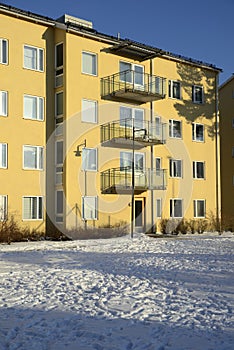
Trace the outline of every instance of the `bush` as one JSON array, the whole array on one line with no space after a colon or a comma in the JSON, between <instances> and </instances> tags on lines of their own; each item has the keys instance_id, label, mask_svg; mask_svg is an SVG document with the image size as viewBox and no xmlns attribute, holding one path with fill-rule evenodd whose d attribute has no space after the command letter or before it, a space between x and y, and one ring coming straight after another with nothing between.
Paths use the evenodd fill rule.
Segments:
<instances>
[{"instance_id":1,"label":"bush","mask_svg":"<svg viewBox=\"0 0 234 350\"><path fill-rule=\"evenodd\" d=\"M44 232L40 232L36 230L31 230L28 227L24 228L20 227L18 223L15 221L13 216L11 216L11 217L4 221L0 221L0 243L6 243L10 244L12 242L30 241L40 240L45 235Z\"/></svg>"},{"instance_id":2,"label":"bush","mask_svg":"<svg viewBox=\"0 0 234 350\"><path fill-rule=\"evenodd\" d=\"M128 227L125 222L121 222L117 224L112 226L106 225L101 226L97 228L93 228L87 227L86 229L80 227L77 229L66 230L66 236L73 240L86 239L103 239L121 237L127 235L129 232Z\"/></svg>"},{"instance_id":3,"label":"bush","mask_svg":"<svg viewBox=\"0 0 234 350\"><path fill-rule=\"evenodd\" d=\"M174 234L176 235L180 233L183 234L190 233L194 234L196 232L201 234L209 228L209 221L205 219L195 219L187 220L183 218L184 219L161 219L159 226L160 231L164 234Z\"/></svg>"}]
</instances>

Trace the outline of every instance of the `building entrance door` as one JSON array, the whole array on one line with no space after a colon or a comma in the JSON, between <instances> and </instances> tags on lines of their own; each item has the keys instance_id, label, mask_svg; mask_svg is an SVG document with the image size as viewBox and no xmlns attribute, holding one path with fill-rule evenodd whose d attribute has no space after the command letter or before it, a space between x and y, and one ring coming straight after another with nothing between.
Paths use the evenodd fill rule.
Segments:
<instances>
[{"instance_id":1,"label":"building entrance door","mask_svg":"<svg viewBox=\"0 0 234 350\"><path fill-rule=\"evenodd\" d=\"M135 228L136 232L143 232L144 226L144 217L143 213L144 205L144 200L143 198L141 199L135 199Z\"/></svg>"}]
</instances>

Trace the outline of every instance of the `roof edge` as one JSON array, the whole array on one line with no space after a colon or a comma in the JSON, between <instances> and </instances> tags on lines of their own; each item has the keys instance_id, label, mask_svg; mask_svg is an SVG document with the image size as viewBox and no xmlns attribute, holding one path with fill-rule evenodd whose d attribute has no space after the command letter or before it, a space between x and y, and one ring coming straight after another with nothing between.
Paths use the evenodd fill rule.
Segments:
<instances>
[{"instance_id":1,"label":"roof edge","mask_svg":"<svg viewBox=\"0 0 234 350\"><path fill-rule=\"evenodd\" d=\"M61 23L61 21L52 19L52 18L41 15L32 12L26 11L0 2L0 11L10 14L18 16L31 20L47 25L60 27L62 29L67 30L71 30L77 33L85 34L94 38L97 37L105 42L114 43L112 44L130 43L135 46L139 49L148 50L154 52L156 51L161 53L160 57L163 57L167 59L172 59L194 65L209 69L218 72L222 72L222 69L217 67L213 64L208 63L181 55L177 54L149 45L138 42L127 38L123 39L99 32L97 30L80 25L77 25L73 23Z\"/></svg>"},{"instance_id":2,"label":"roof edge","mask_svg":"<svg viewBox=\"0 0 234 350\"><path fill-rule=\"evenodd\" d=\"M219 91L221 89L230 82L234 79L234 72L233 75L230 77L219 86Z\"/></svg>"}]
</instances>

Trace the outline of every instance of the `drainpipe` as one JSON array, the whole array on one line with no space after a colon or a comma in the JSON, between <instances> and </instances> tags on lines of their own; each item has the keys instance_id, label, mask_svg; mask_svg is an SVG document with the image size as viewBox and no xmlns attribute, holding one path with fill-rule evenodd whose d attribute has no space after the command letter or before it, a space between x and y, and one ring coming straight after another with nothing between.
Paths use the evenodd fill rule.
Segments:
<instances>
[{"instance_id":1,"label":"drainpipe","mask_svg":"<svg viewBox=\"0 0 234 350\"><path fill-rule=\"evenodd\" d=\"M215 147L216 167L216 216L217 228L221 233L220 210L221 191L220 182L220 147L219 126L219 102L218 93L219 77L219 73L217 72L215 77L215 81L216 87L215 85L216 90L215 95Z\"/></svg>"},{"instance_id":2,"label":"drainpipe","mask_svg":"<svg viewBox=\"0 0 234 350\"><path fill-rule=\"evenodd\" d=\"M153 234L154 230L154 192L152 188L151 190L151 231ZM154 155L153 151L154 151L152 144L150 147L151 159L151 170L153 170L154 166ZM153 102L150 102L150 121L152 124L153 120L154 113L153 106ZM154 75L153 74L153 59L150 59L150 76ZM150 175L151 177L151 174Z\"/></svg>"}]
</instances>

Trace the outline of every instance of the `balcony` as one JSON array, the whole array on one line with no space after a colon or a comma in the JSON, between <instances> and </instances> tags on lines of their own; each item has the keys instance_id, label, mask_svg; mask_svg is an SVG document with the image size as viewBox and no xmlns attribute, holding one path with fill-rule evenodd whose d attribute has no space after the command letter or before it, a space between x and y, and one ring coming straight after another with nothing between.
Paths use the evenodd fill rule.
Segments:
<instances>
[{"instance_id":1,"label":"balcony","mask_svg":"<svg viewBox=\"0 0 234 350\"><path fill-rule=\"evenodd\" d=\"M135 120L133 125L133 119L122 119L124 120L115 121L101 125L101 143L105 146L124 148L133 147L133 135L134 137L134 148L140 148L151 145L164 144L166 141L166 124L164 123L145 121L139 121Z\"/></svg>"},{"instance_id":2,"label":"balcony","mask_svg":"<svg viewBox=\"0 0 234 350\"><path fill-rule=\"evenodd\" d=\"M102 99L126 102L131 103L135 103L140 104L157 100L165 98L166 92L166 79L161 77L139 72L132 70L125 70L127 71L120 72L107 77L101 78L101 95Z\"/></svg>"},{"instance_id":3,"label":"balcony","mask_svg":"<svg viewBox=\"0 0 234 350\"><path fill-rule=\"evenodd\" d=\"M112 168L101 172L101 192L105 194L130 194L132 190L132 173L130 167L124 168ZM144 170L134 170L134 193L138 194L148 190L166 190L166 170L156 170L146 169Z\"/></svg>"}]
</instances>

